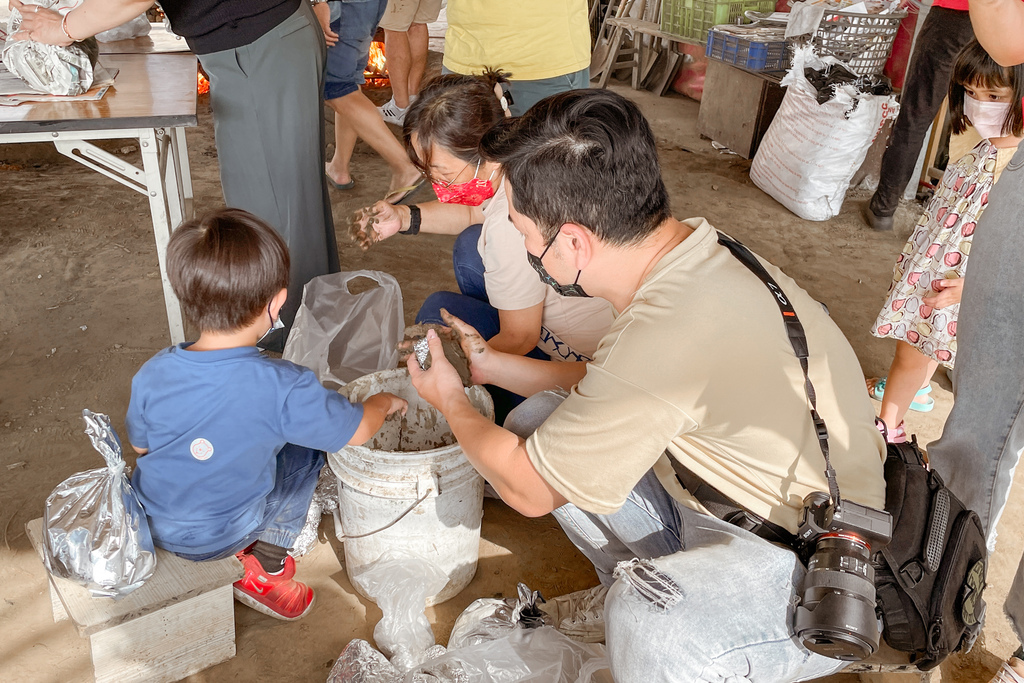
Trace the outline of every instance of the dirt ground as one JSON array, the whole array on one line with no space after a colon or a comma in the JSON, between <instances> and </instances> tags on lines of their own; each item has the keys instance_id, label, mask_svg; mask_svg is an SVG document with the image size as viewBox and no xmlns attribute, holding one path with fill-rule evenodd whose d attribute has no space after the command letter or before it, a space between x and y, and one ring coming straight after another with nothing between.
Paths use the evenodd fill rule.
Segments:
<instances>
[{"instance_id":1,"label":"dirt ground","mask_svg":"<svg viewBox=\"0 0 1024 683\"><path fill-rule=\"evenodd\" d=\"M46 145L0 145L0 373L4 390L0 397L0 566L5 568L0 594L0 681L88 681L92 670L87 642L66 622L53 624L43 568L24 534L24 523L41 515L48 492L68 475L101 465L83 433L82 408L108 413L122 436L131 378L142 363L169 342L148 206L145 198L63 157ZM676 217L704 216L781 267L827 306L856 349L867 377L886 372L893 344L875 339L867 332L885 295L892 265L915 220L915 205L900 208L895 234L872 234L858 218L867 193L852 191L841 215L823 224L799 220L750 183L748 161L716 151L695 132L698 103L675 95L660 98L614 86L640 103L658 137L664 173ZM341 545L333 538L333 522L323 521L319 548L299 562L299 576L318 591L318 604L309 616L296 624L276 621L235 603L237 656L187 680L191 681L322 681L344 645L354 637L369 639L381 612L355 594L341 566ZM567 541L552 518L524 519L496 501L485 502L480 565L474 582L455 599L427 611L440 643L445 643L455 617L477 597L512 595L519 580L551 597L597 584L589 564ZM344 270L375 269L393 273L402 285L407 323L430 291L455 288L450 261L452 238L439 236L397 237L365 254L346 240L348 216L382 196L387 186L387 167L361 142L354 160L355 190L331 193ZM990 573L989 614L982 647L943 666L943 681L986 682L998 663L1018 646L1000 609L1024 541L1019 490L1001 524L1001 542ZM205 96L200 101L200 126L187 132L198 212L222 204L211 119ZM909 416L908 425L926 443L937 438L952 401L947 378L938 376L934 412ZM130 162L139 163L138 152L129 141L106 145ZM836 683L858 680L849 674L827 679ZM369 94L380 103L391 93L377 90Z\"/></svg>"}]
</instances>

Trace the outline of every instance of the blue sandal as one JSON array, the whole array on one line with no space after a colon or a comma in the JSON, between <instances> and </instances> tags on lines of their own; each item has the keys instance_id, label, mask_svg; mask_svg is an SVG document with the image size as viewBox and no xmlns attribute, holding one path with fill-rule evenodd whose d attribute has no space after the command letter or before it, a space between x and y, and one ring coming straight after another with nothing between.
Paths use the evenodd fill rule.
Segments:
<instances>
[{"instance_id":1,"label":"blue sandal","mask_svg":"<svg viewBox=\"0 0 1024 683\"><path fill-rule=\"evenodd\" d=\"M930 383L928 386L921 389L916 394L915 399L910 405L910 409L919 412L930 412L934 407L934 399L928 395L932 390ZM881 401L884 396L885 387L887 378L883 377L875 380L872 388L869 392L870 396L876 400Z\"/></svg>"}]
</instances>

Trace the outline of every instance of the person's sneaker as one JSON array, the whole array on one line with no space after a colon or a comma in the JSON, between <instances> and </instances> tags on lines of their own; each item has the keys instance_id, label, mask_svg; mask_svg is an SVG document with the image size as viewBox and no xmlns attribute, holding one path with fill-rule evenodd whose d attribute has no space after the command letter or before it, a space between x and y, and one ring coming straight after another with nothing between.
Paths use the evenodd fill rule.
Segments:
<instances>
[{"instance_id":1,"label":"person's sneaker","mask_svg":"<svg viewBox=\"0 0 1024 683\"><path fill-rule=\"evenodd\" d=\"M577 642L594 643L604 642L605 636L604 605L608 590L606 586L601 585L575 592L555 598L537 606L552 619L552 625L560 632Z\"/></svg>"},{"instance_id":2,"label":"person's sneaker","mask_svg":"<svg viewBox=\"0 0 1024 683\"><path fill-rule=\"evenodd\" d=\"M278 575L267 574L257 559L251 554L239 554L238 559L243 563L244 577L233 584L234 595L237 600L262 613L275 618L288 621L296 620L306 615L312 607L315 597L313 590L303 583L294 580L294 561L289 556L286 560L284 570Z\"/></svg>"},{"instance_id":3,"label":"person's sneaker","mask_svg":"<svg viewBox=\"0 0 1024 683\"><path fill-rule=\"evenodd\" d=\"M1002 664L1000 669L989 683L1024 683L1024 662L1014 657Z\"/></svg>"},{"instance_id":4,"label":"person's sneaker","mask_svg":"<svg viewBox=\"0 0 1024 683\"><path fill-rule=\"evenodd\" d=\"M398 126L404 125L404 120L407 109L400 108L395 102L394 97L386 103L378 108L385 122Z\"/></svg>"}]
</instances>

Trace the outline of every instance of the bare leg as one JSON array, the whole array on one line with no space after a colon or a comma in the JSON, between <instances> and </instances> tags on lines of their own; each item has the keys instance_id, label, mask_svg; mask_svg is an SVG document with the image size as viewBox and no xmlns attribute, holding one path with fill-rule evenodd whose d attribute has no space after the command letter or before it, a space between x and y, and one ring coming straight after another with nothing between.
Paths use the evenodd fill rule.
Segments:
<instances>
[{"instance_id":1,"label":"bare leg","mask_svg":"<svg viewBox=\"0 0 1024 683\"><path fill-rule=\"evenodd\" d=\"M917 392L928 384L938 365L939 364L906 342L898 341L895 355L886 382L880 416L890 430L898 426L903 420Z\"/></svg>"},{"instance_id":2,"label":"bare leg","mask_svg":"<svg viewBox=\"0 0 1024 683\"><path fill-rule=\"evenodd\" d=\"M327 167L327 172L335 182L344 183L351 181L349 165L357 136L371 146L389 165L392 175L388 192L411 185L419 179L421 174L411 163L402 145L390 131L372 102L359 90L327 102L335 112L336 153Z\"/></svg>"},{"instance_id":3,"label":"bare leg","mask_svg":"<svg viewBox=\"0 0 1024 683\"><path fill-rule=\"evenodd\" d=\"M411 63L408 78L408 91L410 95L418 95L423 77L426 68L428 53L429 34L426 24L412 24L408 32L408 40L411 56ZM396 103L401 105L396 98Z\"/></svg>"},{"instance_id":4,"label":"bare leg","mask_svg":"<svg viewBox=\"0 0 1024 683\"><path fill-rule=\"evenodd\" d=\"M409 89L410 74L413 58L410 49L410 35L412 31L412 26L409 32L393 31L385 29L385 49L387 57L387 67L393 93L395 104L403 110L410 105L409 95L414 93Z\"/></svg>"}]
</instances>

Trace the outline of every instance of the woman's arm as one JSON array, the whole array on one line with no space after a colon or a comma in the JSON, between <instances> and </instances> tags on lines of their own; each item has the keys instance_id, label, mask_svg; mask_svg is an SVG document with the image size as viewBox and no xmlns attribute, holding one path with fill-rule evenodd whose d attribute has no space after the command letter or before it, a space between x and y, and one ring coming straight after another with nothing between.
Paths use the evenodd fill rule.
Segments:
<instances>
[{"instance_id":1,"label":"woman's arm","mask_svg":"<svg viewBox=\"0 0 1024 683\"><path fill-rule=\"evenodd\" d=\"M153 0L86 0L80 5L69 12L62 29L63 17L59 12L30 5L26 5L19 0L10 0L10 9L19 11L23 18L18 35L41 43L64 46L69 45L75 40L83 40L105 30L118 26L142 14L154 4Z\"/></svg>"},{"instance_id":2,"label":"woman's arm","mask_svg":"<svg viewBox=\"0 0 1024 683\"><path fill-rule=\"evenodd\" d=\"M362 209L354 215L350 236L366 249L374 243L382 241L401 231L407 231L411 226L412 211L409 206L390 204L384 201L380 201L373 205ZM480 208L435 201L417 205L420 211L420 222L419 231L423 233L457 235L471 225L483 222L483 214Z\"/></svg>"},{"instance_id":3,"label":"woman's arm","mask_svg":"<svg viewBox=\"0 0 1024 683\"><path fill-rule=\"evenodd\" d=\"M543 302L532 307L518 310L498 310L500 330L498 334L488 340L489 345L496 351L522 356L532 350L537 344L540 338L541 327L544 303Z\"/></svg>"},{"instance_id":4,"label":"woman's arm","mask_svg":"<svg viewBox=\"0 0 1024 683\"><path fill-rule=\"evenodd\" d=\"M972 0L969 4L970 17L975 34L979 42L996 62L1004 66L1013 66L1024 63L1024 3L1019 0Z\"/></svg>"}]
</instances>

